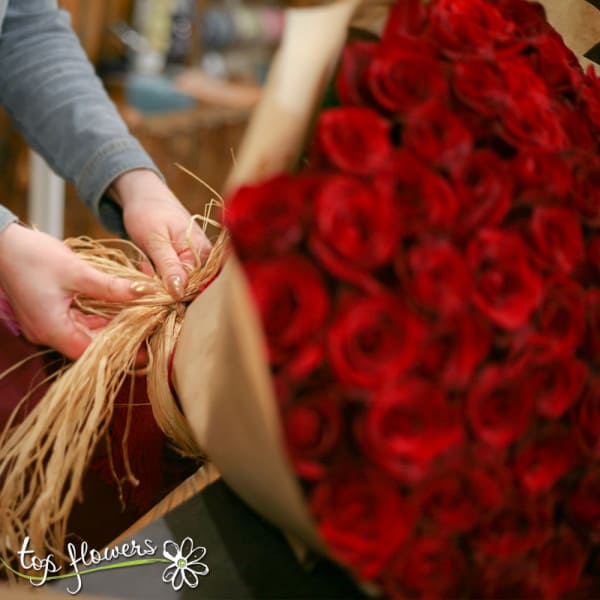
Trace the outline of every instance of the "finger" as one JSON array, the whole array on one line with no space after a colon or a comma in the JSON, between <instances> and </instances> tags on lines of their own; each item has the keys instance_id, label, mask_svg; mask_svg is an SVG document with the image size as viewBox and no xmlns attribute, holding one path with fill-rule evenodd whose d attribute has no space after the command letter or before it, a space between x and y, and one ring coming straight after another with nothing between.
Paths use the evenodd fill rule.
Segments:
<instances>
[{"instance_id":1,"label":"finger","mask_svg":"<svg viewBox=\"0 0 600 600\"><path fill-rule=\"evenodd\" d=\"M200 227L194 224L191 234L191 242L193 246L193 251L187 240L184 246L177 252L181 262L187 265L192 269L196 268L198 266L197 257L200 261L200 264L203 264L211 250L212 246L205 234Z\"/></svg>"},{"instance_id":2,"label":"finger","mask_svg":"<svg viewBox=\"0 0 600 600\"><path fill-rule=\"evenodd\" d=\"M64 355L73 360L78 359L84 352L91 342L92 337L82 324L75 320L70 313L74 311L69 311L57 320L48 323L46 333L42 337L44 344L54 348Z\"/></svg>"},{"instance_id":3,"label":"finger","mask_svg":"<svg viewBox=\"0 0 600 600\"><path fill-rule=\"evenodd\" d=\"M170 294L177 300L181 298L184 294L188 279L186 270L182 264L176 251L170 241L166 240L161 240L156 242L148 249L148 253L165 284Z\"/></svg>"},{"instance_id":4,"label":"finger","mask_svg":"<svg viewBox=\"0 0 600 600\"><path fill-rule=\"evenodd\" d=\"M152 292L153 290L151 283L143 280L135 281L108 275L97 270L87 265L83 265L73 277L71 284L71 291L96 299L111 302L128 302L138 297Z\"/></svg>"},{"instance_id":5,"label":"finger","mask_svg":"<svg viewBox=\"0 0 600 600\"><path fill-rule=\"evenodd\" d=\"M153 277L155 276L155 272L152 266L149 262L145 260L141 260L137 265L138 270L139 270L143 273L149 277Z\"/></svg>"},{"instance_id":6,"label":"finger","mask_svg":"<svg viewBox=\"0 0 600 600\"><path fill-rule=\"evenodd\" d=\"M110 322L109 318L98 315L90 314L85 314L78 310L72 310L71 314L72 318L76 323L80 323L88 331L94 333L105 327Z\"/></svg>"}]
</instances>

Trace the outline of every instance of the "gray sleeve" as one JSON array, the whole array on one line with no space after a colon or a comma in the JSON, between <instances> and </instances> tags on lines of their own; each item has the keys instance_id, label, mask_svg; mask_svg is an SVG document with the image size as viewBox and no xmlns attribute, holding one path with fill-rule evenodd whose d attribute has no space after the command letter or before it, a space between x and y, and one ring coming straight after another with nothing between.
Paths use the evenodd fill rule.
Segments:
<instances>
[{"instance_id":1,"label":"gray sleeve","mask_svg":"<svg viewBox=\"0 0 600 600\"><path fill-rule=\"evenodd\" d=\"M14 222L18 221L18 218L9 210L4 206L0 205L0 233L10 224Z\"/></svg>"},{"instance_id":2,"label":"gray sleeve","mask_svg":"<svg viewBox=\"0 0 600 600\"><path fill-rule=\"evenodd\" d=\"M55 0L10 0L0 36L0 101L30 145L43 156L52 168L64 178L74 183L80 196L96 216L107 228L116 233L123 233L121 210L105 194L107 188L118 175L135 168L148 168L158 173L156 166L135 138L131 136L96 75L71 27L68 14L58 9Z\"/></svg>"}]
</instances>

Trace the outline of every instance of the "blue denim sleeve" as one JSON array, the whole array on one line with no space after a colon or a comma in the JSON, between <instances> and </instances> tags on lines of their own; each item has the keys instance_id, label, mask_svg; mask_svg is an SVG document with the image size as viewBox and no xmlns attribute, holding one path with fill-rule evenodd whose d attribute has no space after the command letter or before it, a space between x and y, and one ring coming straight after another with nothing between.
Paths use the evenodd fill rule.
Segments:
<instances>
[{"instance_id":1,"label":"blue denim sleeve","mask_svg":"<svg viewBox=\"0 0 600 600\"><path fill-rule=\"evenodd\" d=\"M117 175L136 168L148 168L158 173L156 166L135 138L131 136L96 75L71 27L69 15L58 8L55 0L9 0L0 36L0 101L28 143L47 160L48 164L65 179L74 183L80 196L100 221L110 230L116 233L124 234L120 208L104 194Z\"/></svg>"}]
</instances>

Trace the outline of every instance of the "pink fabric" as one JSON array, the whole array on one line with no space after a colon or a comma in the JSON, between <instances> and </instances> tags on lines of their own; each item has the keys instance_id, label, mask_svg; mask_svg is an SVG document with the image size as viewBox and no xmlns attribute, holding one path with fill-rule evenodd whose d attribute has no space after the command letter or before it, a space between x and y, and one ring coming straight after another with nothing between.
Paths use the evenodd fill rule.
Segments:
<instances>
[{"instance_id":1,"label":"pink fabric","mask_svg":"<svg viewBox=\"0 0 600 600\"><path fill-rule=\"evenodd\" d=\"M0 289L0 320L5 324L9 331L15 335L19 335L21 331L20 327L14 315L14 313L10 304L4 293Z\"/></svg>"}]
</instances>

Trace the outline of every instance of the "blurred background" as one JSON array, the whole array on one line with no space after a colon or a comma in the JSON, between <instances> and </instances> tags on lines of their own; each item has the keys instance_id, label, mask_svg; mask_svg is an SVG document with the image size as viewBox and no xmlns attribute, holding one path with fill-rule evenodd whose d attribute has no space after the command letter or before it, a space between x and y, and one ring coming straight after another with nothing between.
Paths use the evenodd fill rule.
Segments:
<instances>
[{"instance_id":1,"label":"blurred background","mask_svg":"<svg viewBox=\"0 0 600 600\"><path fill-rule=\"evenodd\" d=\"M249 3L236 0L60 0L59 4L71 14L73 26L104 84L132 132L143 144L165 176L169 185L192 213L201 213L211 194L174 164L180 163L219 191L229 170L252 108L257 100L273 53L280 38L283 22L282 10L269 0ZM63 186L29 150L0 107L0 191L2 202L22 219L62 237L81 235L104 237L108 235L78 199L71 185Z\"/></svg>"}]
</instances>

